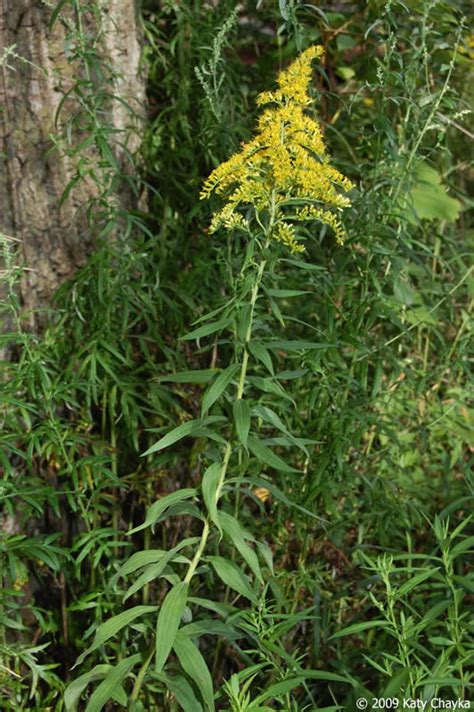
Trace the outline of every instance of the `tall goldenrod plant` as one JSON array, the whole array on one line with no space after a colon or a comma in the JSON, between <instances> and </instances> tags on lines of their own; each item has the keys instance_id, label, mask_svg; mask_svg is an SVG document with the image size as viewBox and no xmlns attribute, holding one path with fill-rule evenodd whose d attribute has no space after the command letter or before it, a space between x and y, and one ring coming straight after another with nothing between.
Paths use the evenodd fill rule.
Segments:
<instances>
[{"instance_id":1,"label":"tall goldenrod plant","mask_svg":"<svg viewBox=\"0 0 474 712\"><path fill-rule=\"evenodd\" d=\"M304 112L311 101L308 91L312 61L323 56L322 46L312 46L278 76L278 91L261 93L257 99L259 105L272 105L262 113L258 123L258 131L254 139L244 145L241 151L215 169L206 181L201 197L206 199L213 192L225 197L225 204L213 217L211 233L223 226L228 229L240 228L252 234L260 229L265 239L274 239L285 244L294 252L304 251L304 247L297 239L297 223L315 220L328 225L333 229L338 240L342 242L344 233L336 211L349 206L350 201L339 192L339 188L350 190L352 183L331 165L320 128L316 121Z\"/></svg>"},{"instance_id":2,"label":"tall goldenrod plant","mask_svg":"<svg viewBox=\"0 0 474 712\"><path fill-rule=\"evenodd\" d=\"M265 579L273 574L271 549L243 528L238 518L240 497L262 479L272 489L271 471L298 472L258 436L258 421L279 432L279 441L306 452L307 442L292 436L276 411L285 392L274 375L272 351L278 344L267 337L270 318L261 299L262 287L270 288L278 260L289 253L303 252L312 224L321 223L330 227L340 243L345 235L338 214L351 203L340 191L352 188L350 181L331 165L320 127L305 111L311 102L308 92L313 60L321 58L324 50L316 45L308 49L278 76L278 89L260 94L257 102L266 107L259 120L256 136L231 158L213 171L205 183L201 198L216 194L225 202L213 215L210 230L242 231L245 248L239 260L232 297L183 339L198 340L219 336L219 343L233 345L234 357L226 369L169 374L168 382L209 382L202 399L200 418L183 423L160 439L145 454L157 453L185 437L199 437L211 442L202 455L203 475L200 493L196 488L184 488L155 502L148 510L145 522L130 533L159 525L167 517L186 514L202 521L199 535L182 541L170 551L150 550L135 553L121 568L119 575L132 578L125 600L147 587L146 605L136 605L99 626L92 643L78 662L139 619L147 632L149 648L145 655L136 654L82 676L69 688L65 706L72 711L79 690L94 680L101 680L90 701L116 696L133 668L139 667L126 708L134 710L144 709L140 701L146 679L162 682L184 710L215 709L215 691L208 658L194 641L208 633L238 638L249 634L249 621L239 616L245 599L255 611L266 607ZM273 647L268 678L280 682L302 671L295 659L295 669L289 672L283 648L279 664ZM225 687L234 709L247 709L248 684L242 692L236 679ZM149 583L162 577L170 587L160 607L150 602ZM263 364L271 378L259 379L249 375L250 364ZM203 594L210 579L220 582L212 599ZM262 693L252 701L258 705L283 692ZM270 395L272 408L259 397L262 390ZM229 607L216 600L223 591ZM225 625L207 612L226 617ZM214 671L221 661L215 656Z\"/></svg>"}]
</instances>

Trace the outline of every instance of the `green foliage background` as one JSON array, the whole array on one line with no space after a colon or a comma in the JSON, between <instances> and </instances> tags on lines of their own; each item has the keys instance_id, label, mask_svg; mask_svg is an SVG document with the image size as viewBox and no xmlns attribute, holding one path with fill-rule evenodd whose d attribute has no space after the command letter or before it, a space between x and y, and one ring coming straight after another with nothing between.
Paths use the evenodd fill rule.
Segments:
<instances>
[{"instance_id":1,"label":"green foliage background","mask_svg":"<svg viewBox=\"0 0 474 712\"><path fill-rule=\"evenodd\" d=\"M140 152L126 176L118 172L110 150L115 140L102 111L110 80L77 86L77 121L86 106L103 159L97 178L100 196L89 208L98 246L85 268L56 294L47 331L37 338L25 331L14 287L21 271L8 238L2 240L11 290L2 312L14 315L15 332L1 337L15 353L2 367L0 455L3 515L18 524L1 532L0 695L5 710L211 710L202 671L185 662L189 647L174 651L162 673L146 666L159 606L173 579L170 569L124 599L126 567L133 553L173 549L200 532L195 498L177 505L153 527L140 528L152 504L179 490L199 488L209 445L204 437L184 437L167 450L153 451L152 445L174 427L200 417L201 400L210 377L230 363L232 342L217 332L197 341L181 338L233 296L245 246L241 238L210 237L206 232L213 206L197 200L204 177L251 135L257 114L254 99L259 91L272 88L277 71L313 42L325 45L326 62L315 71L315 115L321 123L336 166L358 186L345 219L349 240L341 248L326 229L316 230L301 262L286 254L268 280L262 316L265 334L283 345L270 353L276 378L270 377L263 358L252 366L256 433L297 472L280 471L257 455L250 463L253 480L226 494L225 511L237 517L249 544L267 564L264 587L251 580L254 601L238 595L205 563L192 595L210 601L207 608L187 609L182 616L209 669L217 709L354 710L356 697L469 698L472 661L472 575L468 560L473 494L469 348L472 318L472 227L470 221L469 107L472 100L472 37L465 16L468 4L437 1L328 3L266 2L145 1L142 10L150 116ZM142 197L140 210L118 209L111 195L125 181ZM212 551L251 575L234 542L215 538ZM101 60L87 44L76 42L78 57L85 67ZM68 145L73 160L88 162L80 146ZM104 627L120 613L125 616L113 635ZM284 430L269 417L264 407L274 409ZM91 653L71 672L77 657L89 648ZM103 645L91 643L98 630L105 634ZM284 346L289 341L307 343L299 348Z\"/></svg>"}]
</instances>

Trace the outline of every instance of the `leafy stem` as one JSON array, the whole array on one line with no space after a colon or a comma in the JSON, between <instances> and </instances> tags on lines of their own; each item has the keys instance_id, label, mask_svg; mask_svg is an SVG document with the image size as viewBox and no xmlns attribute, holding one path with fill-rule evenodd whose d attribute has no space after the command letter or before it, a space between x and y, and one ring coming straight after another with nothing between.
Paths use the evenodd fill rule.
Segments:
<instances>
[{"instance_id":1,"label":"leafy stem","mask_svg":"<svg viewBox=\"0 0 474 712\"><path fill-rule=\"evenodd\" d=\"M267 263L267 259L263 256L256 271L255 281L251 293L249 322L246 331L244 348L238 384L237 389L236 400L242 400L245 386L249 357L248 345L251 340L252 336L255 308L259 293L261 283ZM209 535L211 531L211 518L207 517L204 524L199 545L192 560L189 565L188 570L184 579L185 583L189 584L204 553ZM226 445L220 476L216 489L215 498L216 504L219 499L223 488L232 450L233 433L231 433L230 438ZM274 211L272 209L270 223L265 233L265 242L263 250L264 255L269 245L270 236L274 221Z\"/></svg>"}]
</instances>

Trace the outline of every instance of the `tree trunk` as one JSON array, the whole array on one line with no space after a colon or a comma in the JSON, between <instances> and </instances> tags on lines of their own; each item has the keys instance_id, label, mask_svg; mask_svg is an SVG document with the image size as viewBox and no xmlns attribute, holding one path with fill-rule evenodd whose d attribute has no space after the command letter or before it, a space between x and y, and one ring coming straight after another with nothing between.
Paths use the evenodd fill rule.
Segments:
<instances>
[{"instance_id":1,"label":"tree trunk","mask_svg":"<svg viewBox=\"0 0 474 712\"><path fill-rule=\"evenodd\" d=\"M125 142L124 135L128 136L127 150L133 152L139 141L137 129L144 106L144 82L139 73L140 39L134 0L79 0L79 17L73 3L66 3L51 30L49 25L56 3L39 0L0 0L0 232L18 240L17 260L25 269L19 288L22 307L30 316L30 325L35 328L44 320L36 314L36 309L47 307L53 293L62 282L72 277L93 249L93 238L84 209L100 192L100 181L87 170L61 204L60 199L71 180L77 177L78 157L64 139L55 142L52 137L62 135L67 122L78 108L77 95L74 90L79 80L89 81L83 90L88 92L97 80L77 58L71 60L71 43L80 43L80 38L92 33L98 37L97 53L107 74L108 89L107 120L116 133L114 153L119 165L125 161L125 151L117 144ZM93 140L86 150L88 168L95 163L100 172L99 149ZM73 124L72 144L87 138L88 130L84 123L77 122ZM71 89L59 114L59 125L55 125L55 117L60 103ZM128 200L122 189L118 189L118 201ZM57 150L55 143L68 150Z\"/></svg>"}]
</instances>

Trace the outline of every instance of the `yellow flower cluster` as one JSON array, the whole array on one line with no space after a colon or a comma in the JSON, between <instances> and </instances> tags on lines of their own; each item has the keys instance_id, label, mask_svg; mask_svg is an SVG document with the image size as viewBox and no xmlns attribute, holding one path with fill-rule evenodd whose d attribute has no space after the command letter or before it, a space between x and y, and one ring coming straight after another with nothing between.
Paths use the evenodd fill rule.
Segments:
<instances>
[{"instance_id":1,"label":"yellow flower cluster","mask_svg":"<svg viewBox=\"0 0 474 712\"><path fill-rule=\"evenodd\" d=\"M340 194L340 189L348 190L353 187L350 181L330 164L319 124L303 111L309 103L308 86L311 76L312 60L322 56L323 48L315 45L302 53L278 78L279 89L274 92L263 92L257 99L258 104L275 104L265 110L259 119L257 135L237 153L214 170L204 184L201 199L207 198L213 192L225 196L226 205L214 214L210 229L211 233L220 227L248 229L249 225L237 209L252 207L258 213L266 212L271 215L272 229L271 237L285 244L294 252L305 249L298 243L292 221L317 220L330 226L339 241L343 238L343 227L328 207L339 210L350 205L349 199ZM292 217L288 212L289 206L305 205Z\"/></svg>"},{"instance_id":2,"label":"yellow flower cluster","mask_svg":"<svg viewBox=\"0 0 474 712\"><path fill-rule=\"evenodd\" d=\"M284 104L293 101L301 105L307 105L311 103L311 98L308 93L308 86L311 80L312 68L312 60L323 58L324 52L323 47L319 45L311 46L297 58L288 68L280 73L277 79L279 90L272 92L262 92L257 99L257 104L260 105L275 102Z\"/></svg>"}]
</instances>

